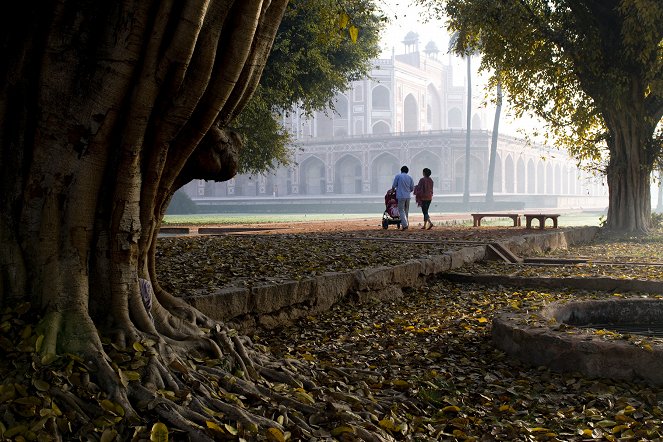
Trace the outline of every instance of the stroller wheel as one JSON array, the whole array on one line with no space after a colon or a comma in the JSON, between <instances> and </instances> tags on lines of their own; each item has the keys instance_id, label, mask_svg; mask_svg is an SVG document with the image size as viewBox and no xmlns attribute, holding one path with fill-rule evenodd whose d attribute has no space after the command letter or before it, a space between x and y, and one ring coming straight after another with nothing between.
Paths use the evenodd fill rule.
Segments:
<instances>
[{"instance_id":1,"label":"stroller wheel","mask_svg":"<svg viewBox=\"0 0 663 442\"><path fill-rule=\"evenodd\" d=\"M387 219L383 219L382 222L382 228L384 229L388 229L389 223Z\"/></svg>"}]
</instances>

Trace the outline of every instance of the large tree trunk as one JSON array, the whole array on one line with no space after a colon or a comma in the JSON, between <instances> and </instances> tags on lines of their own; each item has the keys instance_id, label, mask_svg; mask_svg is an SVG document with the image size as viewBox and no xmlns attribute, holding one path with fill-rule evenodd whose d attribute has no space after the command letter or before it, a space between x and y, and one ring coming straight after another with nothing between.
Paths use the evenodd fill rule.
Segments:
<instances>
[{"instance_id":1,"label":"large tree trunk","mask_svg":"<svg viewBox=\"0 0 663 442\"><path fill-rule=\"evenodd\" d=\"M606 223L607 229L630 232L647 232L650 226L651 218L651 202L650 183L653 161L646 146L651 142L651 136L653 129L644 114L636 109L621 109L621 112L603 112L610 132L608 140L608 147L610 151L610 158L607 170L607 181L609 188L609 208Z\"/></svg>"},{"instance_id":2,"label":"large tree trunk","mask_svg":"<svg viewBox=\"0 0 663 442\"><path fill-rule=\"evenodd\" d=\"M41 317L35 344L45 363L65 354L77 354L109 399L121 405L129 417L137 418L136 404L150 403L150 410L196 439L211 439L204 429L211 408L246 427L282 427L276 422L253 416L240 408L219 402L217 394L205 389L200 372L187 372L187 356L203 354L224 360L224 370L202 366L228 391L278 398L247 382L266 372L280 381L302 386L287 374L279 375L255 364L260 360L247 339L235 335L158 286L153 258L161 219L174 190L192 179L225 180L235 175L240 140L224 127L239 112L257 84L287 0L225 0L174 2L149 0L44 2L12 4L13 12L4 11L0 33L3 43L0 102L0 244L0 305L6 307L29 301ZM113 339L113 349L137 348L135 342L155 346L147 365L140 370L140 382L128 382L109 354L103 338ZM188 405L166 401L155 392L163 388L195 395ZM286 401L289 407L311 415L319 410L295 401Z\"/></svg>"}]
</instances>

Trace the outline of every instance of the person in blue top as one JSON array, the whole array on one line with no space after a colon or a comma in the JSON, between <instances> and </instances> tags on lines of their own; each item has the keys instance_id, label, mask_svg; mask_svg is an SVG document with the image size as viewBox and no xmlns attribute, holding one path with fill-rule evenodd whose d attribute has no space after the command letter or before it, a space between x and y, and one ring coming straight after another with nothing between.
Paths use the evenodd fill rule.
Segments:
<instances>
[{"instance_id":1,"label":"person in blue top","mask_svg":"<svg viewBox=\"0 0 663 442\"><path fill-rule=\"evenodd\" d=\"M408 174L409 170L407 166L404 166L400 168L401 173L396 175L393 181L392 188L396 190L396 197L398 201L398 210L402 229L407 230L409 225L408 221L409 205L412 192L414 188L414 183L412 178Z\"/></svg>"}]
</instances>

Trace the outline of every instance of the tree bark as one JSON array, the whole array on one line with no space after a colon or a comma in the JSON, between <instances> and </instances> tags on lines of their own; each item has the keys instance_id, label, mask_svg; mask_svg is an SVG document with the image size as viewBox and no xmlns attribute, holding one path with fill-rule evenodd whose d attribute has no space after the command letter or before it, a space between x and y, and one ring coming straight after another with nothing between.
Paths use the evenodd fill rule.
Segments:
<instances>
[{"instance_id":1,"label":"tree bark","mask_svg":"<svg viewBox=\"0 0 663 442\"><path fill-rule=\"evenodd\" d=\"M288 0L193 0L185 2L146 0L97 1L63 0L50 3L22 2L1 13L2 66L0 70L0 294L0 308L29 302L41 318L37 327L42 361L50 361L59 355L76 354L84 362L106 394L134 417L133 406L145 392L122 381L121 371L112 363L101 337L111 338L116 348L130 348L135 342L152 342L159 350L143 373L144 382L152 387L183 382L170 373L172 365L195 349L220 359L250 377L256 373L244 344L219 325L160 288L154 269L154 253L161 220L173 192L191 179L227 180L236 173L241 140L225 128L255 89ZM172 416L174 426L186 420ZM187 409L179 409L180 416L187 416Z\"/></svg>"},{"instance_id":2,"label":"tree bark","mask_svg":"<svg viewBox=\"0 0 663 442\"><path fill-rule=\"evenodd\" d=\"M499 126L502 103L502 91L501 82L498 81L496 88L496 107L491 142L487 183L486 199L486 203L492 204L494 200L493 189L494 191L494 183L495 167L499 130Z\"/></svg>"},{"instance_id":3,"label":"tree bark","mask_svg":"<svg viewBox=\"0 0 663 442\"><path fill-rule=\"evenodd\" d=\"M609 190L609 206L606 227L611 230L631 232L646 232L650 229L651 217L651 202L650 183L653 160L647 156L651 154L643 147L648 145L653 131L646 122L646 117L635 109L627 109L622 112L605 111L609 130L608 147L610 151L610 158L606 173Z\"/></svg>"}]
</instances>

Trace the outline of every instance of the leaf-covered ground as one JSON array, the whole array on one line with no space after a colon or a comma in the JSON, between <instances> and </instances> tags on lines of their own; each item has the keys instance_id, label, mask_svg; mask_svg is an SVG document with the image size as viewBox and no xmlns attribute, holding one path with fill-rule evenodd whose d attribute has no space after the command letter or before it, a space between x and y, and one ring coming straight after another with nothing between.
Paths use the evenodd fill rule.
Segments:
<instances>
[{"instance_id":1,"label":"leaf-covered ground","mask_svg":"<svg viewBox=\"0 0 663 442\"><path fill-rule=\"evenodd\" d=\"M663 440L663 390L641 384L551 373L547 368L525 367L493 348L489 334L493 316L508 311L533 311L554 300L612 297L614 293L534 290L431 281L427 287L407 292L401 299L387 303L345 304L282 329L256 332L252 338L258 346L285 360L298 360L291 367L303 367L320 388L294 391L285 387L282 393L307 404L325 402L334 425L307 422L318 431L319 440L357 440L360 430L348 423L355 414L399 440L418 441L460 440L499 441ZM374 230L368 231L318 231L281 234L163 239L159 248L162 283L179 293L221 286L306 277L319 272L397 263L404 259L442 252L475 241L484 242L529 232L523 229L481 228L456 228L403 232ZM0 319L0 440L37 440L39 435L76 432L91 440L112 440L127 431L121 407L105 398L90 381L87 364L71 354L43 366L33 353L41 344L25 305L5 309ZM591 244L548 255L634 262L661 262L663 236L659 231L645 238L601 237ZM109 353L124 375L123 382L135 381L135 373L155 349L149 346L120 349L105 341ZM251 439L251 433L219 418L224 425L216 430L221 439ZM265 406L265 401L227 393L223 398L253 411ZM630 266L624 277L650 278L656 266ZM643 337L616 336L613 332L604 339L624 339L645 349L647 345ZM586 274L588 266L567 266L565 272L572 276ZM150 405L146 403L141 416L151 422L158 419ZM149 427L135 427L134 441L149 437ZM73 410L82 399L89 407L76 412L62 412L63 403ZM285 409L279 419L297 414ZM186 404L187 395L170 399ZM288 436L274 433L273 441ZM515 266L499 265L513 272ZM289 440L303 440L292 433ZM165 397L173 392L159 390ZM173 438L185 437L174 431Z\"/></svg>"},{"instance_id":2,"label":"leaf-covered ground","mask_svg":"<svg viewBox=\"0 0 663 442\"><path fill-rule=\"evenodd\" d=\"M317 381L360 396L392 397L391 413L372 416L376 424L403 440L560 440L656 440L663 435L663 390L627 382L585 379L580 376L555 374L544 368L529 368L510 360L492 346L490 336L491 317L500 312L519 310L532 310L545 303L570 297L579 298L578 293L511 290L473 285L463 286L445 282L439 282L410 293L396 303L337 307L324 315L308 318L284 329L261 333L256 339L281 357L304 360L317 367L319 376ZM612 295L587 292L585 296L593 298Z\"/></svg>"},{"instance_id":3,"label":"leaf-covered ground","mask_svg":"<svg viewBox=\"0 0 663 442\"><path fill-rule=\"evenodd\" d=\"M532 311L554 300L612 297L611 293L531 290L437 282L411 292L396 302L336 306L330 313L304 319L287 328L257 332L253 339L280 357L307 363L319 384L334 388L345 402L352 403L352 396L390 401L392 405L388 413L362 408L358 399L353 409L343 411L364 415L399 440L496 440L505 441L553 440L564 441L597 440L661 440L663 436L663 389L621 381L586 379L578 375L560 375L543 368L528 368L510 359L492 346L490 336L491 318L505 311ZM450 237L440 232L413 232L408 243L401 232L313 232L306 234L193 238L186 241L162 242L161 254L169 271L199 253L199 263L185 269L198 279L190 287L243 281L301 277L331 270L343 271L369 265L388 265L463 245L452 241L491 241L508 235L530 233L519 229L485 229L457 228ZM661 262L663 235L656 233L647 238L599 237L594 243L547 255L567 258L582 256L597 260L613 260L623 262ZM660 266L600 266L591 264L564 266L516 266L498 263L480 263L463 270L507 273L532 271L532 276L588 276L600 271L623 277L659 279ZM352 426L329 428L329 438L354 441ZM222 277L204 266L219 267L225 261L230 272ZM369 239L391 234L392 243ZM642 345L642 338L625 337L636 345ZM313 390L310 400L321 400ZM176 288L183 282L169 281ZM348 242L339 238L356 238Z\"/></svg>"},{"instance_id":4,"label":"leaf-covered ground","mask_svg":"<svg viewBox=\"0 0 663 442\"><path fill-rule=\"evenodd\" d=\"M638 279L663 280L663 231L658 230L653 232L646 236L631 236L599 234L591 244L582 244L564 249L554 250L542 256L546 258L561 258L566 259L583 258L588 261L584 263L556 264L511 264L498 261L488 261L476 263L466 267L461 271L476 274L502 274L521 277L607 277L623 279Z\"/></svg>"},{"instance_id":5,"label":"leaf-covered ground","mask_svg":"<svg viewBox=\"0 0 663 442\"><path fill-rule=\"evenodd\" d=\"M165 289L180 295L190 295L201 290L209 290L232 285L253 285L306 278L328 272L343 272L374 266L399 264L408 260L439 254L468 245L481 244L530 233L523 229L512 229L501 227L482 228L438 226L433 230L412 229L404 232L396 230L393 226L386 231L369 224L355 225L350 229L342 224L318 225L307 232L304 224L291 226L287 229L277 224L270 229L261 228L252 232L248 230L241 234L160 238L157 253L157 272Z\"/></svg>"}]
</instances>

